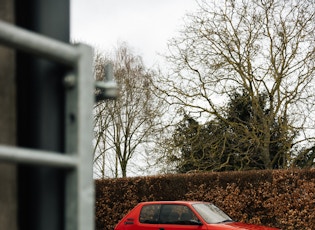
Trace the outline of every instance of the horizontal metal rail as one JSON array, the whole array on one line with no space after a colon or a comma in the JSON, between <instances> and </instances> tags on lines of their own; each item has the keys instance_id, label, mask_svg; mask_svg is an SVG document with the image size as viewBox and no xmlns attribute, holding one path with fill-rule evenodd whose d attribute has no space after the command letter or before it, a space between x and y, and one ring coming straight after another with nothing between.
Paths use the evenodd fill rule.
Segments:
<instances>
[{"instance_id":1,"label":"horizontal metal rail","mask_svg":"<svg viewBox=\"0 0 315 230\"><path fill-rule=\"evenodd\" d=\"M0 43L10 47L28 52L48 59L53 60L66 65L74 66L77 62L80 55L79 49L72 45L66 44L50 38L29 31L15 26L6 22L0 21Z\"/></svg>"},{"instance_id":2,"label":"horizontal metal rail","mask_svg":"<svg viewBox=\"0 0 315 230\"><path fill-rule=\"evenodd\" d=\"M14 163L18 163L36 165L41 165L52 166L62 168L74 168L78 166L78 159L77 155L72 156L70 155L65 155L58 153L40 150L13 147L0 145L0 161L4 161Z\"/></svg>"},{"instance_id":3,"label":"horizontal metal rail","mask_svg":"<svg viewBox=\"0 0 315 230\"><path fill-rule=\"evenodd\" d=\"M93 86L93 75L92 71L93 53L92 47L82 44L75 46L40 35L15 26L6 22L0 21L0 43L13 49L20 50L50 60L73 67L73 73L64 77L65 88L66 106L65 122L66 126L65 140L66 148L65 153L61 153L0 145L0 161L22 164L44 166L50 166L58 168L71 169L66 172L65 183L65 225L64 229L69 230L90 230L94 229L94 200L93 165L91 142L93 137L92 132L92 122L93 94L95 85L104 92L104 97L114 97L117 93L116 84L111 81L105 84L97 83ZM73 114L76 119L72 120Z\"/></svg>"}]
</instances>

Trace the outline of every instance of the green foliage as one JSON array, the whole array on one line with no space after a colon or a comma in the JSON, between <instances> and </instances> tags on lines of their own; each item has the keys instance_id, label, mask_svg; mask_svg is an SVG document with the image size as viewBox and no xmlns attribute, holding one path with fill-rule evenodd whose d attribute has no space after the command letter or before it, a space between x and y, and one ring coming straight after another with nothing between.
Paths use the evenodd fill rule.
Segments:
<instances>
[{"instance_id":1,"label":"green foliage","mask_svg":"<svg viewBox=\"0 0 315 230\"><path fill-rule=\"evenodd\" d=\"M260 120L261 116L257 115L257 110L253 109L252 103L257 99L252 99L250 95L244 91L241 93L235 92L231 95L230 100L225 109L225 113L223 119L214 119L204 124L200 124L190 116L184 114L184 119L178 124L173 135L174 146L178 149L179 153L175 158L174 155L169 156L169 160L177 163L177 172L183 173L195 170L202 171L218 171L239 170L262 169L268 169L262 158L262 147L265 141L265 131ZM295 134L289 133L287 122L285 117L277 118L276 116L268 131L270 133L269 144L269 155L272 169L286 168L289 163L290 148ZM260 94L258 98L260 110L267 117L269 110L266 100L267 94Z\"/></svg>"},{"instance_id":2,"label":"green foliage","mask_svg":"<svg viewBox=\"0 0 315 230\"><path fill-rule=\"evenodd\" d=\"M168 175L149 177L144 177L113 179L96 180L95 184L96 192L96 230L112 230L119 220L138 203L143 201L166 200L198 200L211 202L218 206L234 219L243 222L259 224L276 227L288 230L311 230L315 229L315 217L313 213L315 205L315 170L258 170L256 171L197 173Z\"/></svg>"},{"instance_id":3,"label":"green foliage","mask_svg":"<svg viewBox=\"0 0 315 230\"><path fill-rule=\"evenodd\" d=\"M310 147L314 146L314 79L314 52L315 48L314 37L314 1L301 1L298 5L296 0L280 1L267 0L261 1L223 0L219 1L201 1L196 12L187 15L184 25L177 36L170 40L168 46L170 51L167 60L172 66L170 75L161 80L160 86L165 94L167 101L179 111L185 110L189 114L196 114L203 119L208 118L207 122L202 124L193 117L186 116L173 135L175 146L170 152L174 153L169 160L176 160L178 173L194 170L212 170L217 171L259 169L280 169L294 165L298 167L310 167L314 164L315 155ZM228 100L227 104L222 104Z\"/></svg>"},{"instance_id":4,"label":"green foliage","mask_svg":"<svg viewBox=\"0 0 315 230\"><path fill-rule=\"evenodd\" d=\"M293 160L293 164L295 167L302 168L311 168L315 163L315 146L310 147L312 148L304 148L298 152L297 157Z\"/></svg>"}]
</instances>

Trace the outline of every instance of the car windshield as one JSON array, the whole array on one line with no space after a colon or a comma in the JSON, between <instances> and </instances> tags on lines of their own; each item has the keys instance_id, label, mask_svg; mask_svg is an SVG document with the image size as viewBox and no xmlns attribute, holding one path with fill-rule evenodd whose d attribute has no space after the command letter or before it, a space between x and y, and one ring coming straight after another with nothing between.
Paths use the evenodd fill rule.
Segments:
<instances>
[{"instance_id":1,"label":"car windshield","mask_svg":"<svg viewBox=\"0 0 315 230\"><path fill-rule=\"evenodd\" d=\"M209 203L197 203L199 204L194 204L192 205L194 208L207 223L212 224L232 221L232 219L226 214L224 212L214 205Z\"/></svg>"}]
</instances>

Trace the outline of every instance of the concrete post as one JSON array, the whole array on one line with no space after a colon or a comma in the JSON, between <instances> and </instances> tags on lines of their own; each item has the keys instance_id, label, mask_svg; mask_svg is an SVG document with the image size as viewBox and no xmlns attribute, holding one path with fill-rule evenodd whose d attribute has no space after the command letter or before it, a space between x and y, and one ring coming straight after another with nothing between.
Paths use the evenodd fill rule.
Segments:
<instances>
[{"instance_id":1,"label":"concrete post","mask_svg":"<svg viewBox=\"0 0 315 230\"><path fill-rule=\"evenodd\" d=\"M16 143L16 104L15 68L15 54L13 50L0 46L0 84L1 88L0 93L0 145L10 145L14 146ZM2 163L0 161L0 229L4 229L17 230L17 195L16 167L14 164ZM0 19L14 24L14 0L0 0Z\"/></svg>"}]
</instances>

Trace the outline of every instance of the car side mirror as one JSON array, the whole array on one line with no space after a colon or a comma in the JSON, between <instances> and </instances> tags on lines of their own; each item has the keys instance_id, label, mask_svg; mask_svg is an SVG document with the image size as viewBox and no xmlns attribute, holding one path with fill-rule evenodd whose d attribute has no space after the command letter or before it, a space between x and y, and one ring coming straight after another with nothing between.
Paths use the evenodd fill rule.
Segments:
<instances>
[{"instance_id":1,"label":"car side mirror","mask_svg":"<svg viewBox=\"0 0 315 230\"><path fill-rule=\"evenodd\" d=\"M191 225L199 225L199 226L203 225L201 221L197 220L191 220L189 221Z\"/></svg>"}]
</instances>

